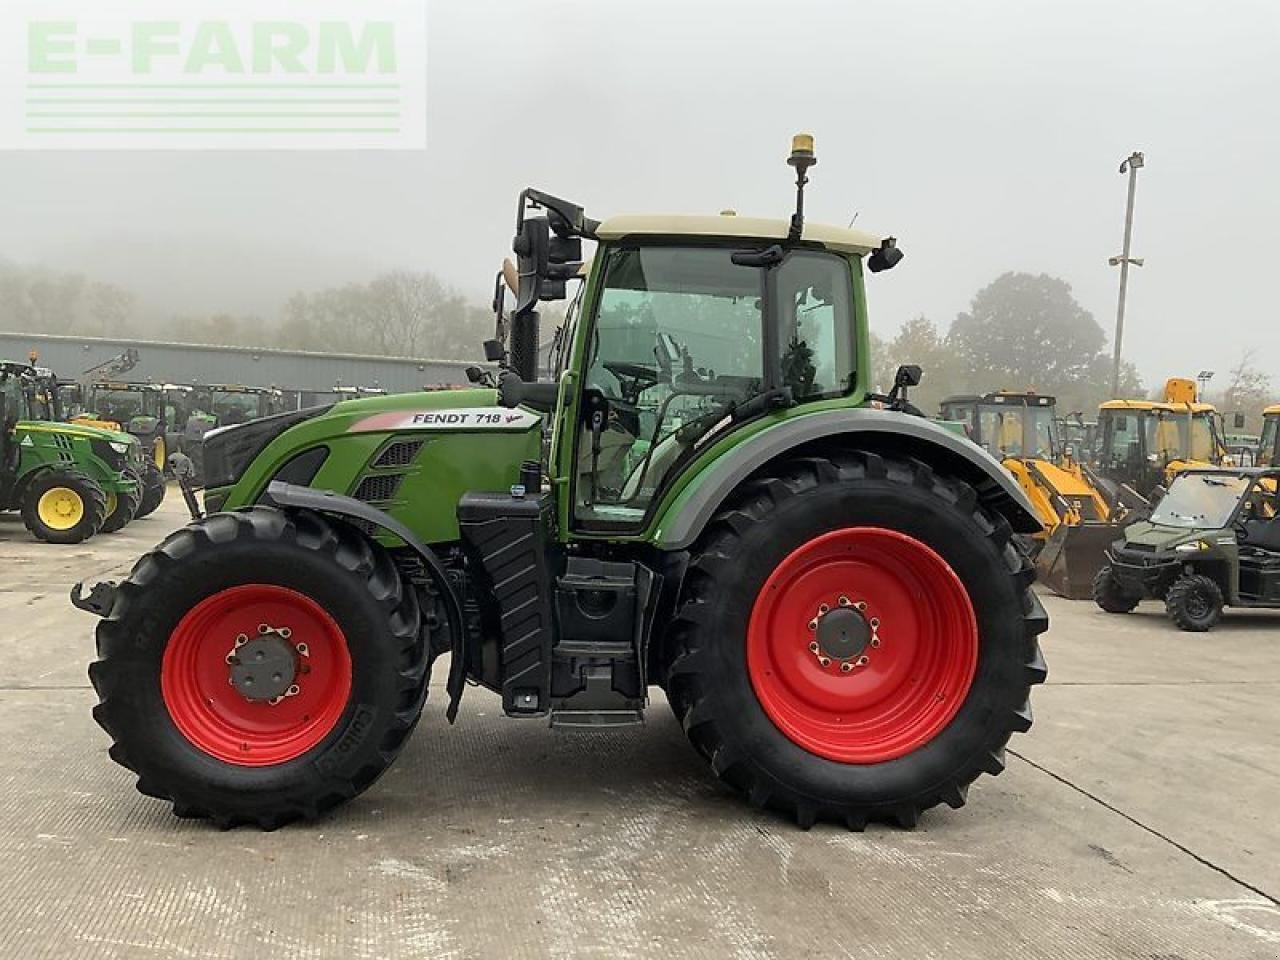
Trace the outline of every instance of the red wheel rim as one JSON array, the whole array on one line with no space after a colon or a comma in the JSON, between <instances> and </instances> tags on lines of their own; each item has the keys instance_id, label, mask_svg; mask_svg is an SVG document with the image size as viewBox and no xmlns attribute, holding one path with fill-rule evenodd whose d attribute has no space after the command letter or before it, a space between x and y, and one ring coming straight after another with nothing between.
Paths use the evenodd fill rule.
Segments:
<instances>
[{"instance_id":1,"label":"red wheel rim","mask_svg":"<svg viewBox=\"0 0 1280 960\"><path fill-rule=\"evenodd\" d=\"M977 665L978 633L973 608L963 584L947 562L924 543L896 531L867 527L836 530L806 543L787 556L764 584L753 606L747 637L748 671L756 696L772 722L793 742L812 753L834 761L853 764L879 763L906 755L930 741L950 723L968 695ZM821 662L828 649L813 650L824 606L833 611L847 606L864 618L871 638L858 656Z\"/></svg>"},{"instance_id":2,"label":"red wheel rim","mask_svg":"<svg viewBox=\"0 0 1280 960\"><path fill-rule=\"evenodd\" d=\"M352 675L350 656L343 632L325 610L308 597L281 586L253 584L224 589L193 607L176 626L163 655L160 689L169 715L182 735L197 748L221 761L242 766L267 766L293 760L319 744L332 730L344 712L350 695ZM231 684L227 658L238 636L257 637L260 625L288 628L290 645L302 645L307 655L297 654L296 694L284 697L275 704L250 700Z\"/></svg>"}]
</instances>

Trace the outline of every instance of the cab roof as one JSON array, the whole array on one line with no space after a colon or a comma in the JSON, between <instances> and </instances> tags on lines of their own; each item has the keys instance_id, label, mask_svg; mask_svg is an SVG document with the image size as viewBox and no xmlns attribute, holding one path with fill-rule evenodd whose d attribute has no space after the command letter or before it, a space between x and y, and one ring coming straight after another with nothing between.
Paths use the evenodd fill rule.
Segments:
<instances>
[{"instance_id":1,"label":"cab roof","mask_svg":"<svg viewBox=\"0 0 1280 960\"><path fill-rule=\"evenodd\" d=\"M785 219L743 217L732 214L698 215L621 215L608 218L596 229L595 234L602 241L612 241L632 237L691 237L782 241L788 237L790 222ZM819 244L832 252L867 255L881 246L881 238L866 232L806 221L801 240Z\"/></svg>"},{"instance_id":2,"label":"cab roof","mask_svg":"<svg viewBox=\"0 0 1280 960\"><path fill-rule=\"evenodd\" d=\"M1212 404L1200 403L1170 403L1161 401L1139 400L1111 400L1103 403L1099 406L1099 411L1117 411L1150 412L1156 411L1176 413L1195 413L1216 412L1216 408Z\"/></svg>"},{"instance_id":3,"label":"cab roof","mask_svg":"<svg viewBox=\"0 0 1280 960\"><path fill-rule=\"evenodd\" d=\"M1045 395L1027 391L1008 391L1002 390L983 395L971 394L951 396L942 401L943 405L973 403L988 405L1042 407L1056 407L1056 398L1051 395Z\"/></svg>"},{"instance_id":4,"label":"cab roof","mask_svg":"<svg viewBox=\"0 0 1280 960\"><path fill-rule=\"evenodd\" d=\"M1267 408L1264 411L1264 416L1280 416L1280 403Z\"/></svg>"}]
</instances>

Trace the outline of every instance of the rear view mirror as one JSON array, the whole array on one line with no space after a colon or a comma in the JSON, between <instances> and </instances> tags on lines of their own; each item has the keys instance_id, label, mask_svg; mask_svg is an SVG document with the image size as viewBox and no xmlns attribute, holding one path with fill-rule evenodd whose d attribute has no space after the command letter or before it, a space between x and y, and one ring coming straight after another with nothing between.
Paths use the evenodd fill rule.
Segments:
<instances>
[{"instance_id":1,"label":"rear view mirror","mask_svg":"<svg viewBox=\"0 0 1280 960\"><path fill-rule=\"evenodd\" d=\"M505 360L505 350L501 342L495 339L491 339L484 342L483 346L486 360L492 363L497 363Z\"/></svg>"},{"instance_id":2,"label":"rear view mirror","mask_svg":"<svg viewBox=\"0 0 1280 960\"><path fill-rule=\"evenodd\" d=\"M890 237L883 240L881 246L870 255L867 260L868 269L873 273L883 272L893 268L903 259L904 254L897 246L896 238Z\"/></svg>"},{"instance_id":3,"label":"rear view mirror","mask_svg":"<svg viewBox=\"0 0 1280 960\"><path fill-rule=\"evenodd\" d=\"M895 376L895 387L914 387L919 385L922 379L922 369L918 364L900 365Z\"/></svg>"}]
</instances>

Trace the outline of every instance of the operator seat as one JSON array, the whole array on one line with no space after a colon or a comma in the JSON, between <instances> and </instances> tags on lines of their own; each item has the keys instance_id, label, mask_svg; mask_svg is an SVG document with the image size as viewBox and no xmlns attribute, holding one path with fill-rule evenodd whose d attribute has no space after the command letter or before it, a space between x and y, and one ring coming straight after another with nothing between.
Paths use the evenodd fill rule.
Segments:
<instances>
[{"instance_id":1,"label":"operator seat","mask_svg":"<svg viewBox=\"0 0 1280 960\"><path fill-rule=\"evenodd\" d=\"M1244 534L1240 541L1242 546L1252 547L1269 552L1280 554L1280 515L1267 519L1252 519L1244 522Z\"/></svg>"}]
</instances>

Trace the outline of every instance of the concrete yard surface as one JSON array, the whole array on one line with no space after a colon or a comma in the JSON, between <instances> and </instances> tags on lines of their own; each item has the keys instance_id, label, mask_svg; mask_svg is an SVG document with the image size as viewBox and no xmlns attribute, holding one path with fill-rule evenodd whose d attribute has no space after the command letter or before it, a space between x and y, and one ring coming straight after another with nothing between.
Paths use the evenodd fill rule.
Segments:
<instances>
[{"instance_id":1,"label":"concrete yard surface","mask_svg":"<svg viewBox=\"0 0 1280 960\"><path fill-rule=\"evenodd\" d=\"M175 819L164 804L137 794L130 774L107 758L108 739L89 716L96 699L86 677L94 620L66 600L73 580L123 576L137 556L185 520L180 497L174 490L157 515L74 548L35 543L12 513L0 521L0 958L609 958L1138 958L1168 960L1280 958L1280 615L1233 613L1208 636L1178 633L1155 603L1118 618L1086 604L1045 597L1053 625L1044 643L1051 681L1035 693L1036 726L1012 742L1007 772L975 783L966 808L934 810L914 832L876 826L859 835L825 824L806 832L774 816L756 812L712 779L657 693L645 727L594 735L551 732L542 722L505 719L495 695L469 688L455 728L444 721L443 664L438 664L424 719L393 769L360 798L320 822L264 833Z\"/></svg>"}]
</instances>

